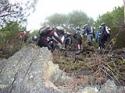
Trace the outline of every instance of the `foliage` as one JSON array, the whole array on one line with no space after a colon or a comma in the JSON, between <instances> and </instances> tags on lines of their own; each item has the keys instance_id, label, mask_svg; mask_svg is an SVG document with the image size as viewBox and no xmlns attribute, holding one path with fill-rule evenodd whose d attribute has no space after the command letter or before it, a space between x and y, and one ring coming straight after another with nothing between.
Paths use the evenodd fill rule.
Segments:
<instances>
[{"instance_id":1,"label":"foliage","mask_svg":"<svg viewBox=\"0 0 125 93\"><path fill-rule=\"evenodd\" d=\"M106 13L101 16L98 16L100 17L96 20L95 24L98 25L99 25L103 22L110 26L111 27L116 27L120 26L124 24L124 20L123 22L124 18L124 8L122 7L115 7L113 11L109 12Z\"/></svg>"},{"instance_id":2,"label":"foliage","mask_svg":"<svg viewBox=\"0 0 125 93\"><path fill-rule=\"evenodd\" d=\"M116 45L114 47L120 48L125 47L125 42L124 44L125 40L124 35L121 34L124 34L125 29L124 28L124 7L123 6L121 7L115 7L113 11L109 12L106 13L101 16L98 16L100 17L96 20L95 25L97 28L101 23L105 22L103 23L107 23L105 24L108 25L111 29L111 38L114 39L115 39L114 45Z\"/></svg>"},{"instance_id":3,"label":"foliage","mask_svg":"<svg viewBox=\"0 0 125 93\"><path fill-rule=\"evenodd\" d=\"M3 57L3 56L3 55L7 55L8 56L4 56L4 57L10 56L9 55L14 53L16 51L20 49L21 45L20 41L17 39L17 33L22 30L22 29L21 25L17 22L11 22L13 21L9 22L4 26L6 27L3 27L0 31L0 57Z\"/></svg>"},{"instance_id":4,"label":"foliage","mask_svg":"<svg viewBox=\"0 0 125 93\"><path fill-rule=\"evenodd\" d=\"M89 23L93 22L93 21L92 17L90 20L89 17L83 12L79 11L75 11L69 14L69 22L70 24L74 24L75 26L80 25L81 26L87 23Z\"/></svg>"},{"instance_id":5,"label":"foliage","mask_svg":"<svg viewBox=\"0 0 125 93\"><path fill-rule=\"evenodd\" d=\"M115 46L113 47L117 48L121 48L125 47L125 29L124 27L122 31L119 31L119 34L116 39Z\"/></svg>"},{"instance_id":6,"label":"foliage","mask_svg":"<svg viewBox=\"0 0 125 93\"><path fill-rule=\"evenodd\" d=\"M58 24L62 24L66 23L67 17L65 15L61 14L55 14L47 18L49 20L49 24L58 25L56 24L60 25Z\"/></svg>"},{"instance_id":7,"label":"foliage","mask_svg":"<svg viewBox=\"0 0 125 93\"><path fill-rule=\"evenodd\" d=\"M92 23L94 22L93 19L88 17L84 12L80 11L74 11L66 15L62 14L55 14L47 18L49 24L59 25L64 24L68 24L66 25L71 24L73 24L75 26L79 26L77 25L82 26L87 23L93 24Z\"/></svg>"},{"instance_id":8,"label":"foliage","mask_svg":"<svg viewBox=\"0 0 125 93\"><path fill-rule=\"evenodd\" d=\"M27 15L28 17L31 11L32 10L33 10L36 3L35 4L36 0L26 0L25 3L26 1L25 5L21 3L15 3L13 4L8 1L10 0L1 0L0 3L0 26L3 26L1 27L6 26L4 25L10 21L11 21L26 22L27 18Z\"/></svg>"},{"instance_id":9,"label":"foliage","mask_svg":"<svg viewBox=\"0 0 125 93\"><path fill-rule=\"evenodd\" d=\"M37 0L23 0L18 2L18 1L14 3L12 3L8 0L0 0L0 57L8 57L14 53L21 48L22 44L23 44L22 41L17 39L17 33L20 31L24 31L25 29L26 24L27 20L27 18L30 14L30 13L34 12L36 3L37 3ZM23 27L21 26L22 24L23 26Z\"/></svg>"},{"instance_id":10,"label":"foliage","mask_svg":"<svg viewBox=\"0 0 125 93\"><path fill-rule=\"evenodd\" d=\"M16 34L17 30L18 32L20 28L18 23L16 22L8 22L4 28L0 30L0 42L3 43L4 42L11 37L15 36L13 35Z\"/></svg>"}]
</instances>

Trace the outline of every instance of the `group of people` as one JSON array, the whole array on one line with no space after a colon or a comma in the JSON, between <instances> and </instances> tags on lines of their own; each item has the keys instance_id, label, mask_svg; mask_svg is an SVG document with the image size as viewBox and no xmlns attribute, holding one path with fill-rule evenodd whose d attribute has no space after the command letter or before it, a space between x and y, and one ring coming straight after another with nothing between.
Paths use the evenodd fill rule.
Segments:
<instances>
[{"instance_id":1,"label":"group of people","mask_svg":"<svg viewBox=\"0 0 125 93\"><path fill-rule=\"evenodd\" d=\"M41 28L39 31L40 36L39 37L38 44L37 42L38 46L43 47L49 47L47 48L53 51L56 47L57 47L63 44L63 37L59 37L59 35L63 34L63 30L61 29L54 28L50 27L44 27L46 28ZM60 33L57 33L57 31L58 29Z\"/></svg>"},{"instance_id":2,"label":"group of people","mask_svg":"<svg viewBox=\"0 0 125 93\"><path fill-rule=\"evenodd\" d=\"M81 28L79 26L75 28L76 32L80 34L81 34L81 35L86 37L88 42L88 45L93 45L93 42L97 41L96 42L98 43L99 49L104 49L105 47L105 45L106 41L110 40L110 30L111 30L105 23L101 23L101 25L96 29L97 28L90 26L92 25L86 24Z\"/></svg>"},{"instance_id":3,"label":"group of people","mask_svg":"<svg viewBox=\"0 0 125 93\"><path fill-rule=\"evenodd\" d=\"M65 30L64 27L59 26L55 27L50 27L52 26L47 27L47 26L44 27L39 30L39 38L35 37L32 39L36 40L34 39L36 38L37 42L37 45L41 47L47 47L52 51L56 48L60 48L65 49L68 47L66 46L71 46L72 44L73 43L76 49L77 50L81 50L82 48L82 36L86 36L87 40L89 45L92 45L92 42L95 40L98 44L100 49L106 48L105 47L105 43L110 37L110 28L104 23L102 23L99 27L98 31L94 31L96 30L91 26L88 24L84 25L82 29L80 27L76 27L74 33L71 33Z\"/></svg>"},{"instance_id":4,"label":"group of people","mask_svg":"<svg viewBox=\"0 0 125 93\"><path fill-rule=\"evenodd\" d=\"M38 39L35 35L33 38L33 40L37 41L37 45L41 47L48 47L48 49L52 51L56 48L65 49L67 49L67 47L72 45L72 43L74 43L74 47L79 50L81 49L82 41L82 37L77 33L72 33L72 34L68 32L66 32L66 31L63 27L59 26L55 27L48 26L50 27L44 27L39 30L39 34Z\"/></svg>"},{"instance_id":5,"label":"group of people","mask_svg":"<svg viewBox=\"0 0 125 93\"><path fill-rule=\"evenodd\" d=\"M86 34L89 46L90 45L91 45L94 40L98 43L99 49L104 49L105 47L106 40L107 42L110 38L110 28L104 23L102 23L99 27L97 31L95 31L95 28L90 26L87 24L85 25L83 29L84 29L84 32L82 33Z\"/></svg>"}]
</instances>

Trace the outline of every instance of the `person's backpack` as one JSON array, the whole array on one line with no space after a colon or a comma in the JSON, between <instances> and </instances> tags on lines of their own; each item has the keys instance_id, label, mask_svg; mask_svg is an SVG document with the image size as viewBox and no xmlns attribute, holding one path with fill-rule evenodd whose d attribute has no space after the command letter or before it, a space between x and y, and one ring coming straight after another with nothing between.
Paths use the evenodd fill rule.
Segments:
<instances>
[{"instance_id":1,"label":"person's backpack","mask_svg":"<svg viewBox=\"0 0 125 93\"><path fill-rule=\"evenodd\" d=\"M110 31L109 30L111 29L106 26L105 29L108 35L109 33L110 35Z\"/></svg>"},{"instance_id":2,"label":"person's backpack","mask_svg":"<svg viewBox=\"0 0 125 93\"><path fill-rule=\"evenodd\" d=\"M86 35L91 34L91 27L90 26L86 26L85 29L85 33L88 34Z\"/></svg>"},{"instance_id":3,"label":"person's backpack","mask_svg":"<svg viewBox=\"0 0 125 93\"><path fill-rule=\"evenodd\" d=\"M49 31L45 30L40 32L40 36L45 36L49 33L47 32Z\"/></svg>"},{"instance_id":4,"label":"person's backpack","mask_svg":"<svg viewBox=\"0 0 125 93\"><path fill-rule=\"evenodd\" d=\"M107 28L108 27L104 26L102 28L102 35L107 36L108 34Z\"/></svg>"}]
</instances>

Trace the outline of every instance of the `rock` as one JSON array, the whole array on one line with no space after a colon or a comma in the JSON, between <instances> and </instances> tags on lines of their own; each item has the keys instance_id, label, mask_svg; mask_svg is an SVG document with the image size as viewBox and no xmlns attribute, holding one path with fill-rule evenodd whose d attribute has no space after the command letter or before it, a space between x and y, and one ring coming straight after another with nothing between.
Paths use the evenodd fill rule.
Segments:
<instances>
[{"instance_id":1,"label":"rock","mask_svg":"<svg viewBox=\"0 0 125 93\"><path fill-rule=\"evenodd\" d=\"M95 87L85 87L84 89L78 92L79 93L98 93L98 89Z\"/></svg>"},{"instance_id":2,"label":"rock","mask_svg":"<svg viewBox=\"0 0 125 93\"><path fill-rule=\"evenodd\" d=\"M116 86L114 82L110 80L109 80L103 85L101 87L100 91L94 85L92 86L80 86L76 81L78 80L73 80L73 78L66 75L67 74L58 68L60 67L56 64L53 64L52 59L53 59L52 56L51 52L46 48L41 48L34 46L28 46L23 48L8 59L6 59L0 60L0 93L125 93L125 87L119 86L121 87ZM80 78L80 83L81 85L84 83ZM68 82L70 81L73 81L73 83Z\"/></svg>"},{"instance_id":3,"label":"rock","mask_svg":"<svg viewBox=\"0 0 125 93\"><path fill-rule=\"evenodd\" d=\"M113 81L109 80L107 80L107 82L103 85L102 85L99 93L125 93L125 92L122 91L125 91L125 87L121 86L120 87L116 86L116 85Z\"/></svg>"},{"instance_id":4,"label":"rock","mask_svg":"<svg viewBox=\"0 0 125 93\"><path fill-rule=\"evenodd\" d=\"M102 86L102 87L100 91L100 93L113 93L111 92L116 93L117 87L113 81L109 80Z\"/></svg>"},{"instance_id":5,"label":"rock","mask_svg":"<svg viewBox=\"0 0 125 93\"><path fill-rule=\"evenodd\" d=\"M7 62L6 59L0 59L0 73L1 73L5 66Z\"/></svg>"},{"instance_id":6,"label":"rock","mask_svg":"<svg viewBox=\"0 0 125 93\"><path fill-rule=\"evenodd\" d=\"M71 78L66 77L65 79L65 73L59 69L58 65L54 65L52 62L52 56L50 52L47 48L29 47L25 47L22 49L14 55L7 60L6 59L6 64L4 68L2 70L0 74L0 93L63 93L61 89L58 89L57 85L56 87L54 83L54 82L61 81L63 82Z\"/></svg>"}]
</instances>

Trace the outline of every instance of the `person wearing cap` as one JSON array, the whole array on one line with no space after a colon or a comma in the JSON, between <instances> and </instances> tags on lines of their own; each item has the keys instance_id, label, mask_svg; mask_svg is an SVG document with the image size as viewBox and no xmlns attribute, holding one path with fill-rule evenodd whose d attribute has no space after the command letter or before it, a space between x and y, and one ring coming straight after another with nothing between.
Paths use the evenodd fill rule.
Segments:
<instances>
[{"instance_id":1,"label":"person wearing cap","mask_svg":"<svg viewBox=\"0 0 125 93\"><path fill-rule=\"evenodd\" d=\"M100 46L99 44L100 48L105 48L105 44L107 40L108 41L110 37L110 28L104 23L101 24L100 33L101 33L100 38Z\"/></svg>"}]
</instances>

